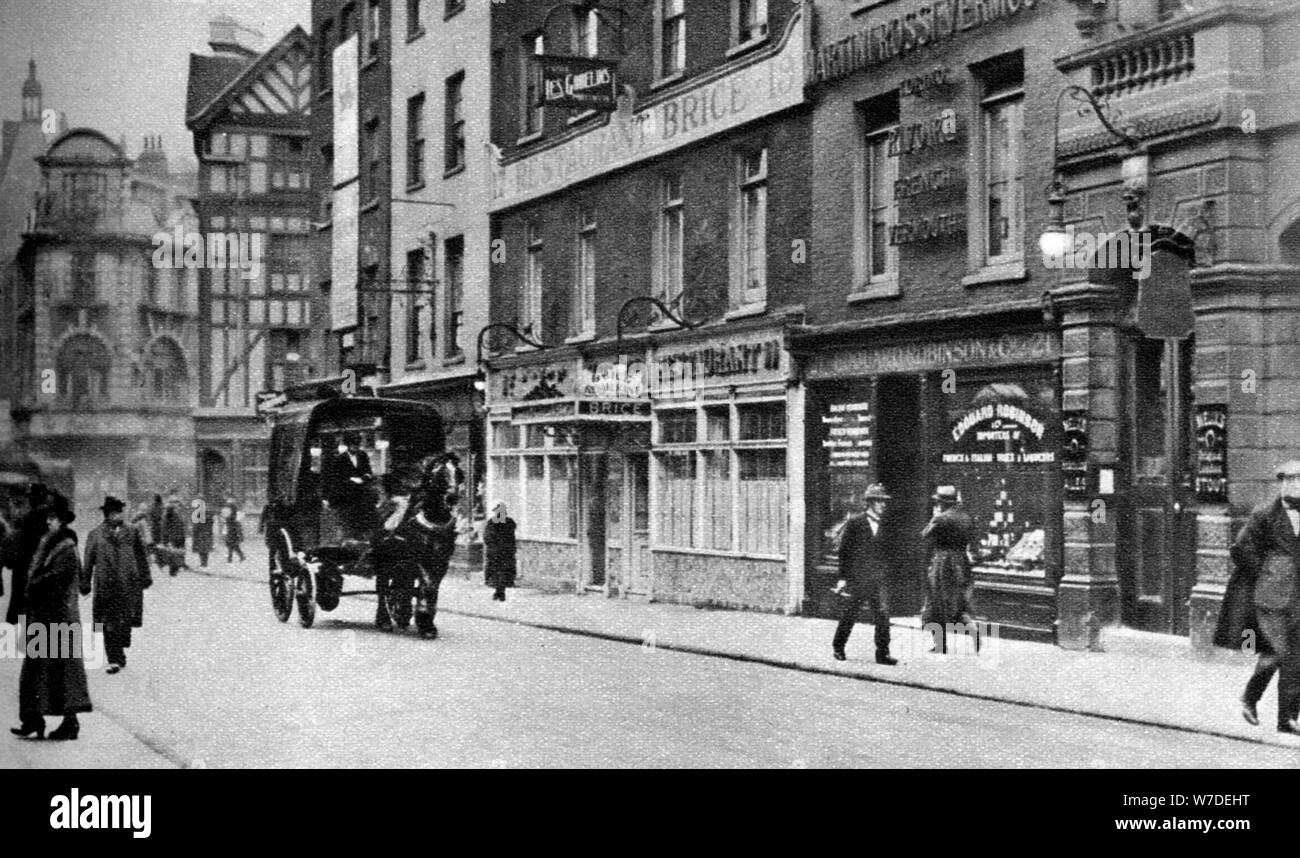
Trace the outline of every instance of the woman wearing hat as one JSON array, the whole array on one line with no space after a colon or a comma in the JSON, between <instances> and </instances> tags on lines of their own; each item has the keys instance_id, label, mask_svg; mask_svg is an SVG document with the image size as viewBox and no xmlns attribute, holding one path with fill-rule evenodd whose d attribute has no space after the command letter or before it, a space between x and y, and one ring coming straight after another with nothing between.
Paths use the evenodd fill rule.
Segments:
<instances>
[{"instance_id":1,"label":"woman wearing hat","mask_svg":"<svg viewBox=\"0 0 1300 858\"><path fill-rule=\"evenodd\" d=\"M10 730L17 736L43 738L45 734L44 716L61 715L64 722L49 735L50 740L76 740L79 732L78 714L92 710L81 653L52 652L48 648L71 641L79 649L82 639L77 591L82 588L82 571L77 552L77 537L69 527L75 517L66 498L55 492L50 501L47 513L47 532L40 542L29 569L26 590L26 610L29 623L42 623L48 628L65 623L75 631L70 635L47 636L47 650L31 647L25 654L20 673L20 726Z\"/></svg>"},{"instance_id":2,"label":"woman wearing hat","mask_svg":"<svg viewBox=\"0 0 1300 858\"><path fill-rule=\"evenodd\" d=\"M145 545L137 529L126 525L123 519L124 503L116 497L108 496L101 507L104 517L103 523L91 531L87 539L84 564L85 593L94 583L93 620L103 625L108 673L115 674L126 666L126 650L131 644L132 629L141 627L143 618L143 590L151 586L152 582Z\"/></svg>"},{"instance_id":3,"label":"woman wearing hat","mask_svg":"<svg viewBox=\"0 0 1300 858\"><path fill-rule=\"evenodd\" d=\"M505 602L506 598L506 589L515 585L517 562L516 522L508 516L506 503L500 501L494 505L492 514L485 523L483 532L485 583L494 590L493 600Z\"/></svg>"},{"instance_id":4,"label":"woman wearing hat","mask_svg":"<svg viewBox=\"0 0 1300 858\"><path fill-rule=\"evenodd\" d=\"M940 486L931 498L935 505L934 516L921 532L922 537L930 539L932 552L927 576L925 604L922 613L923 626L934 624L938 630L934 632L936 652L947 652L946 628L950 624L962 623L966 628L973 628L972 607L973 578L968 555L974 525L972 517L959 507L959 492L955 486Z\"/></svg>"}]
</instances>

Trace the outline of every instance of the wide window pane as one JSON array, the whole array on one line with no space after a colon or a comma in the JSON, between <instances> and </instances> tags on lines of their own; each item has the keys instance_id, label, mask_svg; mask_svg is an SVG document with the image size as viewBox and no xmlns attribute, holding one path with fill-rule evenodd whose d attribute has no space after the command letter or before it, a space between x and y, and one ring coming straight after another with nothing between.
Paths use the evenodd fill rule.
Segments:
<instances>
[{"instance_id":1,"label":"wide window pane","mask_svg":"<svg viewBox=\"0 0 1300 858\"><path fill-rule=\"evenodd\" d=\"M725 450L704 452L704 476L702 522L703 530L701 547L716 550L732 550L731 453Z\"/></svg>"},{"instance_id":2,"label":"wide window pane","mask_svg":"<svg viewBox=\"0 0 1300 858\"><path fill-rule=\"evenodd\" d=\"M696 462L695 454L690 452L660 454L657 458L659 463L658 532L659 542L664 545L680 547L693 547L692 527L695 516L694 490Z\"/></svg>"},{"instance_id":3,"label":"wide window pane","mask_svg":"<svg viewBox=\"0 0 1300 858\"><path fill-rule=\"evenodd\" d=\"M740 440L744 441L782 439L786 438L786 416L784 403L778 402L759 405L740 406L739 410L740 424Z\"/></svg>"},{"instance_id":4,"label":"wide window pane","mask_svg":"<svg viewBox=\"0 0 1300 858\"><path fill-rule=\"evenodd\" d=\"M787 539L786 451L782 449L744 451L738 452L739 470L739 495L737 515L739 531L739 549L743 552L774 555L786 553Z\"/></svg>"},{"instance_id":5,"label":"wide window pane","mask_svg":"<svg viewBox=\"0 0 1300 858\"><path fill-rule=\"evenodd\" d=\"M551 456L550 461L550 536L558 538L577 538L576 458L571 456Z\"/></svg>"},{"instance_id":6,"label":"wide window pane","mask_svg":"<svg viewBox=\"0 0 1300 858\"><path fill-rule=\"evenodd\" d=\"M661 412L659 416L660 428L660 442L664 444L691 443L696 440L696 412L692 410Z\"/></svg>"},{"instance_id":7,"label":"wide window pane","mask_svg":"<svg viewBox=\"0 0 1300 858\"><path fill-rule=\"evenodd\" d=\"M549 509L550 499L548 495L545 479L545 458L540 456L529 456L524 458L525 466L525 503L524 516L521 526L528 535L540 537L549 536L549 526L550 520Z\"/></svg>"}]
</instances>

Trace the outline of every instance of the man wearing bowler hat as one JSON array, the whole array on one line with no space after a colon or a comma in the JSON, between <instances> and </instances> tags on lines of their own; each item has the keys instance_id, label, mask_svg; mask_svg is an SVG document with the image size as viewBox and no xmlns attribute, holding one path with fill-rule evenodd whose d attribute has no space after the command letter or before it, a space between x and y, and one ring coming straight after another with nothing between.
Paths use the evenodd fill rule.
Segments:
<instances>
[{"instance_id":1,"label":"man wearing bowler hat","mask_svg":"<svg viewBox=\"0 0 1300 858\"><path fill-rule=\"evenodd\" d=\"M1255 509L1229 551L1235 567L1228 583L1214 639L1216 645L1232 648L1254 647L1260 655L1242 698L1242 716L1253 725L1259 724L1257 706L1274 673L1279 673L1277 727L1279 733L1300 733L1296 720L1300 708L1300 586L1300 462L1292 459L1276 467L1279 497Z\"/></svg>"},{"instance_id":2,"label":"man wearing bowler hat","mask_svg":"<svg viewBox=\"0 0 1300 858\"><path fill-rule=\"evenodd\" d=\"M126 649L130 646L132 629L142 626L143 612L143 591L152 584L147 553L138 529L126 525L123 519L124 502L114 496L107 496L101 508L105 520L87 538L81 584L82 595L89 595L94 590L93 621L103 626L108 673L115 674L126 666Z\"/></svg>"},{"instance_id":3,"label":"man wearing bowler hat","mask_svg":"<svg viewBox=\"0 0 1300 858\"><path fill-rule=\"evenodd\" d=\"M835 588L836 592L847 596L842 616L832 642L834 659L842 661L846 659L845 647L863 606L869 605L875 632L875 662L884 665L896 665L898 661L890 656L890 622L887 593L887 555L884 535L881 524L886 505L890 498L883 485L876 482L864 492L865 512L848 520L843 527L839 552L840 579Z\"/></svg>"}]
</instances>

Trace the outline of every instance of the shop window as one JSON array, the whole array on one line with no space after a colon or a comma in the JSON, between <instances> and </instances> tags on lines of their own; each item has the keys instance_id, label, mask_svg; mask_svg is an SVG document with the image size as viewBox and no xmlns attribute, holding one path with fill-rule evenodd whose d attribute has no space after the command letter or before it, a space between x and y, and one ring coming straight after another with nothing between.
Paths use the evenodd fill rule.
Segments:
<instances>
[{"instance_id":1,"label":"shop window","mask_svg":"<svg viewBox=\"0 0 1300 858\"><path fill-rule=\"evenodd\" d=\"M740 441L748 441L782 439L786 438L786 415L784 402L744 406L738 408L740 423Z\"/></svg>"},{"instance_id":2,"label":"shop window","mask_svg":"<svg viewBox=\"0 0 1300 858\"><path fill-rule=\"evenodd\" d=\"M492 502L502 502L506 503L511 516L518 521L522 518L523 512L519 505L520 492L519 487L519 458L514 456L502 456L493 458L494 470L492 484L493 497Z\"/></svg>"},{"instance_id":3,"label":"shop window","mask_svg":"<svg viewBox=\"0 0 1300 858\"><path fill-rule=\"evenodd\" d=\"M696 412L692 410L682 410L678 411L664 411L659 414L660 444L675 444L692 443L696 441L697 424Z\"/></svg>"},{"instance_id":4,"label":"shop window","mask_svg":"<svg viewBox=\"0 0 1300 858\"><path fill-rule=\"evenodd\" d=\"M549 503L550 499L546 490L545 471L545 458L541 456L528 456L523 458L524 464L524 489L525 495L523 517L520 523L524 533L530 536L541 537L549 536L549 526L550 518Z\"/></svg>"},{"instance_id":5,"label":"shop window","mask_svg":"<svg viewBox=\"0 0 1300 858\"><path fill-rule=\"evenodd\" d=\"M766 450L742 450L737 453L739 465L739 484L737 518L740 541L738 548L741 552L759 554L784 554L786 549L787 507L786 450L782 448Z\"/></svg>"},{"instance_id":6,"label":"shop window","mask_svg":"<svg viewBox=\"0 0 1300 858\"><path fill-rule=\"evenodd\" d=\"M532 449L544 448L546 445L546 436L544 426L531 425L526 427L525 432L525 447Z\"/></svg>"},{"instance_id":7,"label":"shop window","mask_svg":"<svg viewBox=\"0 0 1300 858\"><path fill-rule=\"evenodd\" d=\"M723 442L731 440L731 419L729 406L722 406L718 407L709 407L705 409L706 421L706 440L712 442Z\"/></svg>"},{"instance_id":8,"label":"shop window","mask_svg":"<svg viewBox=\"0 0 1300 858\"><path fill-rule=\"evenodd\" d=\"M700 548L728 551L732 549L732 502L731 479L731 452L727 450L703 451L703 490L701 522L703 530Z\"/></svg>"},{"instance_id":9,"label":"shop window","mask_svg":"<svg viewBox=\"0 0 1300 858\"><path fill-rule=\"evenodd\" d=\"M492 424L492 445L494 450L507 450L519 448L519 428L506 421L499 421Z\"/></svg>"},{"instance_id":10,"label":"shop window","mask_svg":"<svg viewBox=\"0 0 1300 858\"><path fill-rule=\"evenodd\" d=\"M549 493L550 527L548 535L554 538L566 538L573 539L577 537L577 459L573 456L550 456L549 461L550 466Z\"/></svg>"},{"instance_id":11,"label":"shop window","mask_svg":"<svg viewBox=\"0 0 1300 858\"><path fill-rule=\"evenodd\" d=\"M659 489L657 501L658 523L658 540L661 545L687 548L694 547L693 528L695 517L695 494L696 458L693 452L659 454L656 458L659 465Z\"/></svg>"}]
</instances>

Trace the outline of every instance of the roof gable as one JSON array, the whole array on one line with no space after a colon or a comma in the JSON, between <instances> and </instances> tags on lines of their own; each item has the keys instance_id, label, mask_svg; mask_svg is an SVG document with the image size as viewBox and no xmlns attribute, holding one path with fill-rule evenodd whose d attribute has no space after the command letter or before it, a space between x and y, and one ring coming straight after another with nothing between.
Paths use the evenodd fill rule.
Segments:
<instances>
[{"instance_id":1,"label":"roof gable","mask_svg":"<svg viewBox=\"0 0 1300 858\"><path fill-rule=\"evenodd\" d=\"M296 26L278 43L241 71L223 87L219 93L190 113L186 124L192 128L206 126L226 111L233 116L275 116L304 115L310 112L311 51L309 38L301 27Z\"/></svg>"}]
</instances>

